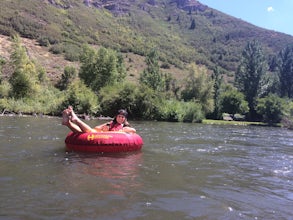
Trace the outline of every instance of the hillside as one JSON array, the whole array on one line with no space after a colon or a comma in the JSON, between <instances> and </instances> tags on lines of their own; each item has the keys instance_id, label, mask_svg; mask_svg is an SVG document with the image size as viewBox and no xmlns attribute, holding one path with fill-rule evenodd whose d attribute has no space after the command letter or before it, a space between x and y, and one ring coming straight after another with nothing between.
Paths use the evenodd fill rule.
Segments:
<instances>
[{"instance_id":1,"label":"hillside","mask_svg":"<svg viewBox=\"0 0 293 220\"><path fill-rule=\"evenodd\" d=\"M6 57L9 50L9 42L7 37L17 33L21 35L30 55L45 68L51 78L55 81L61 74L65 65L78 65L78 63L64 60L64 55L75 61L81 45L85 43L100 46L110 47L124 53L129 73L129 80L136 80L138 73L144 68L144 55L152 48L156 47L160 54L161 63L169 67L163 70L171 73L178 78L182 75L187 64L193 62L207 66L210 70L216 66L228 75L232 75L238 65L241 52L247 41L255 39L261 42L269 58L277 53L287 45L293 42L293 37L285 34L260 28L239 19L230 16L208 7L195 0L191 1L183 0L111 0L100 1L96 0L25 0L2 0L0 11L0 32L1 36L0 55Z\"/></svg>"},{"instance_id":2,"label":"hillside","mask_svg":"<svg viewBox=\"0 0 293 220\"><path fill-rule=\"evenodd\" d=\"M61 55L57 55L53 54L48 51L48 48L39 46L39 45L35 40L24 38L22 38L22 44L26 47L29 57L33 60L39 65L40 65L45 68L49 78L53 81L57 81L59 79L60 75L63 70L64 66L73 66L77 67L79 65L76 63L65 60L63 56ZM12 49L11 47L12 43L9 37L2 35L0 35L0 56L4 57L7 61L8 59L9 61L10 53ZM9 74L9 72L8 67L9 63L7 63L4 67Z\"/></svg>"},{"instance_id":3,"label":"hillside","mask_svg":"<svg viewBox=\"0 0 293 220\"><path fill-rule=\"evenodd\" d=\"M54 54L50 52L48 47L41 47L37 41L33 39L21 38L22 44L26 47L28 55L37 64L46 69L47 75L52 82L55 83L60 80L60 77L64 70L64 66L73 66L79 69L79 63L66 60L62 54ZM124 59L128 73L127 80L137 82L140 73L146 67L145 63L145 59L143 56L132 53L123 53ZM12 43L10 37L4 35L0 35L0 57L1 57L8 61L10 57ZM185 71L170 65L170 68L166 69L162 69L162 72L167 72L172 74L180 83L180 78L185 75ZM9 67L9 61L3 67L4 76L10 75L11 71Z\"/></svg>"}]
</instances>

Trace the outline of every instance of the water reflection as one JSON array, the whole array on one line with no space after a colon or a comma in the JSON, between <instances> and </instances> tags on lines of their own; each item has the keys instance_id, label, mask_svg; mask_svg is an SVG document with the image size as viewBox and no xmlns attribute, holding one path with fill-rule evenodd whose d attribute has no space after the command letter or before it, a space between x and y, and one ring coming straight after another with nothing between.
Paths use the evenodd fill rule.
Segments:
<instances>
[{"instance_id":1,"label":"water reflection","mask_svg":"<svg viewBox=\"0 0 293 220\"><path fill-rule=\"evenodd\" d=\"M99 193L106 194L124 195L129 189L136 190L142 185L139 179L139 173L141 166L143 162L142 157L142 152L140 151L138 152L125 153L117 154L108 154L104 155L98 154L85 154L81 153L71 152L67 154L67 158L68 162L72 164L75 169L70 172L75 172L81 175L88 175L97 177L99 182L99 186L104 185L100 188Z\"/></svg>"}]
</instances>

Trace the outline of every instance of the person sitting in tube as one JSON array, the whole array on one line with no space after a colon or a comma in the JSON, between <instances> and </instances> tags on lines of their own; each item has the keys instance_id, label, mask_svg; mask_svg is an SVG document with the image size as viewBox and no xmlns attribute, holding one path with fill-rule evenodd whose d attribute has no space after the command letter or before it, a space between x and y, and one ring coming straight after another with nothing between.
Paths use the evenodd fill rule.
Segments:
<instances>
[{"instance_id":1,"label":"person sitting in tube","mask_svg":"<svg viewBox=\"0 0 293 220\"><path fill-rule=\"evenodd\" d=\"M73 110L74 109L70 106L62 112L62 125L63 125L67 126L70 130L76 133L97 132L114 131L118 131L130 133L136 133L136 129L130 126L130 125L127 120L127 116L128 114L126 110L122 109L118 110L117 114L112 121L103 124L92 128L78 117Z\"/></svg>"}]
</instances>

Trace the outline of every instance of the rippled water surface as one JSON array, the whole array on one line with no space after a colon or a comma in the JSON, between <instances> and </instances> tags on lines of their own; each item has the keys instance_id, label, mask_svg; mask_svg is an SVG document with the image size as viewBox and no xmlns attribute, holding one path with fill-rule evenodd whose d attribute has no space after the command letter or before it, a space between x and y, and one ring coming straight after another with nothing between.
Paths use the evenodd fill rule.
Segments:
<instances>
[{"instance_id":1,"label":"rippled water surface","mask_svg":"<svg viewBox=\"0 0 293 220\"><path fill-rule=\"evenodd\" d=\"M151 122L132 122L144 140L144 145L141 152L107 155L86 154L66 152L64 141L68 129L60 124L60 118L34 118L0 117L0 185L0 219L97 219L101 220L138 219L154 220L159 219L173 220L194 219L293 219L293 132L280 128L233 126ZM92 125L102 122L90 121Z\"/></svg>"}]
</instances>

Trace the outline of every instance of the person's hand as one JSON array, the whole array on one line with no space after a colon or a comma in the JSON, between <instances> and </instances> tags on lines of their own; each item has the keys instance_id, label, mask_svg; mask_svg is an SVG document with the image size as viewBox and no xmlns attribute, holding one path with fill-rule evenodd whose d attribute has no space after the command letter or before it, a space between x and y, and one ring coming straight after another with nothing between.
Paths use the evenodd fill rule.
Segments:
<instances>
[{"instance_id":1,"label":"person's hand","mask_svg":"<svg viewBox=\"0 0 293 220\"><path fill-rule=\"evenodd\" d=\"M136 133L136 130L134 128L130 127L125 127L121 130L124 132L129 133Z\"/></svg>"},{"instance_id":2,"label":"person's hand","mask_svg":"<svg viewBox=\"0 0 293 220\"><path fill-rule=\"evenodd\" d=\"M109 126L108 125L104 125L103 127L102 125L102 130L103 132L108 131L109 131Z\"/></svg>"}]
</instances>

